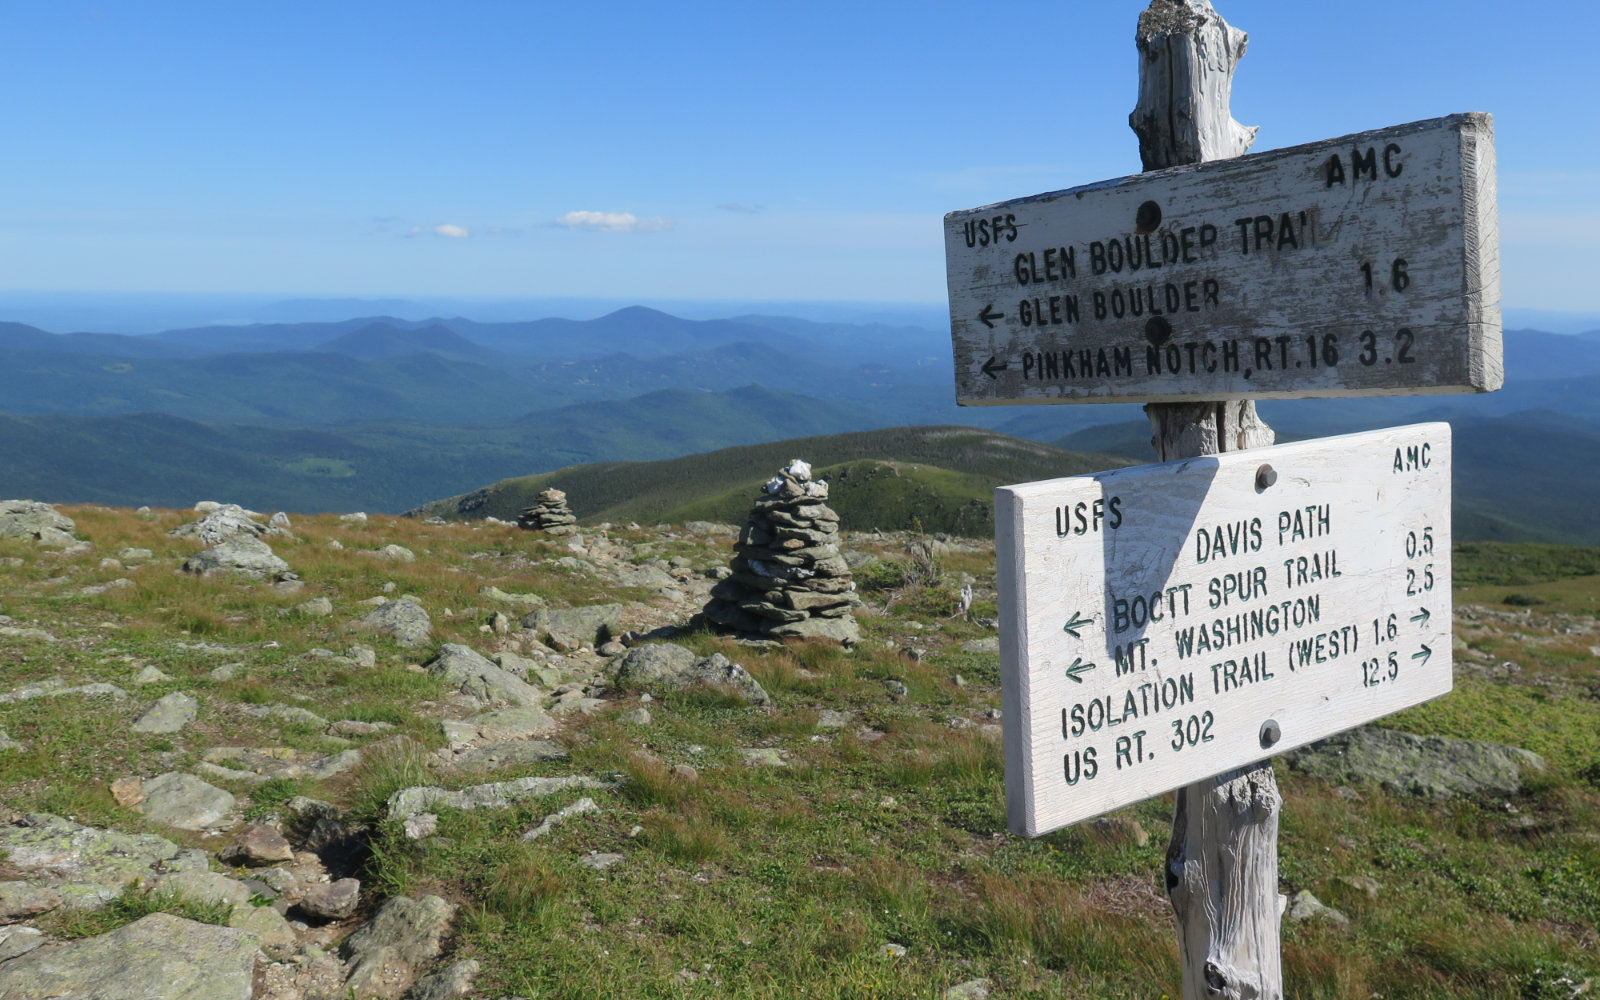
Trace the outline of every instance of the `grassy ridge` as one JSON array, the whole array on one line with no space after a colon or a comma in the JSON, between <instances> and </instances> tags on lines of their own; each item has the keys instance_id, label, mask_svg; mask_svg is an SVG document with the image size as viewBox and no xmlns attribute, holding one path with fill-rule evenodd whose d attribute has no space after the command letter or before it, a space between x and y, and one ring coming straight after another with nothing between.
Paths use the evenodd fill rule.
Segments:
<instances>
[{"instance_id":1,"label":"grassy ridge","mask_svg":"<svg viewBox=\"0 0 1600 1000\"><path fill-rule=\"evenodd\" d=\"M601 463L505 480L469 494L431 502L410 512L419 516L514 518L543 489L554 487L567 491L572 508L582 519L615 521L742 520L760 486L777 469L798 456L811 463L835 489L830 501L852 525L893 529L910 527L914 517L927 529L985 536L993 532L988 510L979 518L971 501L987 504L994 486L1100 471L1132 464L1110 456L1080 454L991 432L962 427L912 427L796 439L727 449L655 462Z\"/></svg>"}]
</instances>

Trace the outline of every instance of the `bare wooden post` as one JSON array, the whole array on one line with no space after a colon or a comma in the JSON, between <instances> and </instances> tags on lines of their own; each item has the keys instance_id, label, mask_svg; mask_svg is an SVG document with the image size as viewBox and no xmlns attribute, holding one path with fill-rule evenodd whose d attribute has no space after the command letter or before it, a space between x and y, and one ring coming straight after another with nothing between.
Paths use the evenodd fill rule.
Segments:
<instances>
[{"instance_id":1,"label":"bare wooden post","mask_svg":"<svg viewBox=\"0 0 1600 1000\"><path fill-rule=\"evenodd\" d=\"M1270 760L1181 788L1177 793L1172 835L1167 852L1165 885L1179 924L1184 1000L1212 998L1282 1000L1280 928L1282 907L1277 888L1277 836L1281 802ZM1207 0L1153 0L1138 20L1137 43L1140 56L1139 102L1129 121L1138 136L1145 170L1240 156L1251 146L1257 130L1232 120L1230 104L1233 73L1248 44L1246 33L1227 24ZM1273 444L1274 432L1257 418L1254 400L1147 405L1160 460L1201 456Z\"/></svg>"}]
</instances>

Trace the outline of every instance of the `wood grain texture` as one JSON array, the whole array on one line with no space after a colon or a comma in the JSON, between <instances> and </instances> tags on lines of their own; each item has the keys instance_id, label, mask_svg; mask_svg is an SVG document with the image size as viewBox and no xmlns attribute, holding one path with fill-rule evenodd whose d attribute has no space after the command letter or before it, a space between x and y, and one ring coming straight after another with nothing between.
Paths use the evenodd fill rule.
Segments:
<instances>
[{"instance_id":1,"label":"wood grain texture","mask_svg":"<svg viewBox=\"0 0 1600 1000\"><path fill-rule=\"evenodd\" d=\"M1167 169L946 215L945 238L957 401L969 405L1415 394L1492 391L1503 381L1492 121L1485 114L1465 114L1377 130L1298 147ZM1172 143L1152 155L1160 157L1243 142L1236 129L1231 136Z\"/></svg>"}]
</instances>

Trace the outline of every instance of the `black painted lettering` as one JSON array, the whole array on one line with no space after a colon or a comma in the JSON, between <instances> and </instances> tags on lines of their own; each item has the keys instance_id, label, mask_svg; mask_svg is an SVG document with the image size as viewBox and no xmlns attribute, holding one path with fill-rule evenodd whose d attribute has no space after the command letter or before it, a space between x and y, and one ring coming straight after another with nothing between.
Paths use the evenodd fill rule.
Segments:
<instances>
[{"instance_id":1,"label":"black painted lettering","mask_svg":"<svg viewBox=\"0 0 1600 1000\"><path fill-rule=\"evenodd\" d=\"M1336 184L1342 185L1346 183L1346 176L1340 155L1336 153L1329 160L1326 166L1326 187L1330 188Z\"/></svg>"},{"instance_id":2,"label":"black painted lettering","mask_svg":"<svg viewBox=\"0 0 1600 1000\"><path fill-rule=\"evenodd\" d=\"M1266 338L1255 338L1254 343L1255 365L1257 369L1271 370L1271 355L1272 341Z\"/></svg>"},{"instance_id":3,"label":"black painted lettering","mask_svg":"<svg viewBox=\"0 0 1600 1000\"><path fill-rule=\"evenodd\" d=\"M1364 177L1370 181L1376 181L1378 177L1377 157L1375 148L1369 147L1364 156L1358 147L1352 150L1352 169L1353 179L1359 181Z\"/></svg>"},{"instance_id":4,"label":"black painted lettering","mask_svg":"<svg viewBox=\"0 0 1600 1000\"><path fill-rule=\"evenodd\" d=\"M1180 232L1180 243L1182 251L1182 260L1186 263L1193 263L1199 260L1194 251L1195 247L1194 237L1197 232L1197 227L1187 227Z\"/></svg>"},{"instance_id":5,"label":"black painted lettering","mask_svg":"<svg viewBox=\"0 0 1600 1000\"><path fill-rule=\"evenodd\" d=\"M1391 142L1385 148L1383 156L1383 163L1386 176L1396 178L1400 176L1405 164L1398 162L1397 158L1402 152L1401 147Z\"/></svg>"}]
</instances>

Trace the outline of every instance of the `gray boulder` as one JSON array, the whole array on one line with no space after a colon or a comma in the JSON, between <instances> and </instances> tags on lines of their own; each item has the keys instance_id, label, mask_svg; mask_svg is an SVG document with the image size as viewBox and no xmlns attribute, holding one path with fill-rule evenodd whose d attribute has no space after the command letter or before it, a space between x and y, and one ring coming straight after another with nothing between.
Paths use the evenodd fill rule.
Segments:
<instances>
[{"instance_id":1,"label":"gray boulder","mask_svg":"<svg viewBox=\"0 0 1600 1000\"><path fill-rule=\"evenodd\" d=\"M573 648L582 644L601 644L619 631L623 604L606 604L583 607L560 609L539 608L523 616L520 621L524 628L534 631L537 637L557 648Z\"/></svg>"},{"instance_id":2,"label":"gray boulder","mask_svg":"<svg viewBox=\"0 0 1600 1000\"><path fill-rule=\"evenodd\" d=\"M480 970L480 963L473 959L465 959L453 963L421 979L407 995L407 1000L454 1000L471 992L473 980Z\"/></svg>"},{"instance_id":3,"label":"gray boulder","mask_svg":"<svg viewBox=\"0 0 1600 1000\"><path fill-rule=\"evenodd\" d=\"M409 648L425 645L431 635L431 620L426 610L413 601L402 599L384 603L355 622L355 627L388 636L397 644Z\"/></svg>"},{"instance_id":4,"label":"gray boulder","mask_svg":"<svg viewBox=\"0 0 1600 1000\"><path fill-rule=\"evenodd\" d=\"M133 731L141 733L171 733L180 731L197 717L198 700L185 692L172 692L155 702L132 726Z\"/></svg>"},{"instance_id":5,"label":"gray boulder","mask_svg":"<svg viewBox=\"0 0 1600 1000\"><path fill-rule=\"evenodd\" d=\"M1365 727L1326 739L1284 756L1291 769L1334 783L1378 785L1389 791L1440 800L1464 796L1510 796L1521 790L1523 770L1544 770L1545 762L1537 755L1520 748L1434 736L1423 737L1388 729Z\"/></svg>"},{"instance_id":6,"label":"gray boulder","mask_svg":"<svg viewBox=\"0 0 1600 1000\"><path fill-rule=\"evenodd\" d=\"M562 777L528 777L452 790L431 786L419 786L403 789L393 794L387 802L387 814L390 819L404 819L443 807L466 811L487 808L507 808L517 803L571 789L603 789L611 786L589 776L566 776Z\"/></svg>"},{"instance_id":7,"label":"gray boulder","mask_svg":"<svg viewBox=\"0 0 1600 1000\"><path fill-rule=\"evenodd\" d=\"M467 646L456 644L444 644L434 658L424 665L427 672L441 678L452 687L483 702L535 706L539 704L542 696L541 692L483 657Z\"/></svg>"},{"instance_id":8,"label":"gray boulder","mask_svg":"<svg viewBox=\"0 0 1600 1000\"><path fill-rule=\"evenodd\" d=\"M75 523L49 504L25 500L0 501L0 538L12 538L33 539L37 544L52 547L64 547L75 543Z\"/></svg>"},{"instance_id":9,"label":"gray boulder","mask_svg":"<svg viewBox=\"0 0 1600 1000\"><path fill-rule=\"evenodd\" d=\"M199 520L181 526L167 533L172 537L194 539L209 545L213 545L238 537L258 538L269 532L269 527L254 520L254 514L235 504L211 506Z\"/></svg>"},{"instance_id":10,"label":"gray boulder","mask_svg":"<svg viewBox=\"0 0 1600 1000\"><path fill-rule=\"evenodd\" d=\"M143 782L145 797L141 809L146 818L154 822L184 830L202 830L217 824L235 805L234 796L191 775L175 772L169 772Z\"/></svg>"},{"instance_id":11,"label":"gray boulder","mask_svg":"<svg viewBox=\"0 0 1600 1000\"><path fill-rule=\"evenodd\" d=\"M705 685L732 692L755 704L765 705L770 703L770 697L761 686L742 666L731 662L719 652L703 659L684 647L669 643L639 645L623 657L618 668L617 683L639 687L658 695L664 689L681 689L695 685Z\"/></svg>"},{"instance_id":12,"label":"gray boulder","mask_svg":"<svg viewBox=\"0 0 1600 1000\"><path fill-rule=\"evenodd\" d=\"M355 996L399 997L411 984L418 969L432 962L441 953L443 937L448 933L457 908L440 897L429 895L417 899L401 896L389 899L369 921L346 939L343 948L351 970L345 986Z\"/></svg>"},{"instance_id":13,"label":"gray boulder","mask_svg":"<svg viewBox=\"0 0 1600 1000\"><path fill-rule=\"evenodd\" d=\"M148 834L130 834L88 827L51 814L29 814L12 823L0 825L0 853L6 857L8 865L32 881L47 883L58 896L60 905L83 908L96 908L118 895L125 885L151 875L156 866L166 867L179 858L182 849L164 837ZM19 889L5 897L18 910L41 906L51 901L49 896L35 898Z\"/></svg>"},{"instance_id":14,"label":"gray boulder","mask_svg":"<svg viewBox=\"0 0 1600 1000\"><path fill-rule=\"evenodd\" d=\"M250 1000L259 939L244 931L195 922L164 913L153 913L109 933L63 944L40 947L0 965L0 997L70 997L85 1000Z\"/></svg>"},{"instance_id":15,"label":"gray boulder","mask_svg":"<svg viewBox=\"0 0 1600 1000\"><path fill-rule=\"evenodd\" d=\"M182 566L184 572L200 575L209 575L225 573L257 580L274 581L296 579L286 562L274 554L269 545L254 536L239 535L188 558Z\"/></svg>"}]
</instances>

